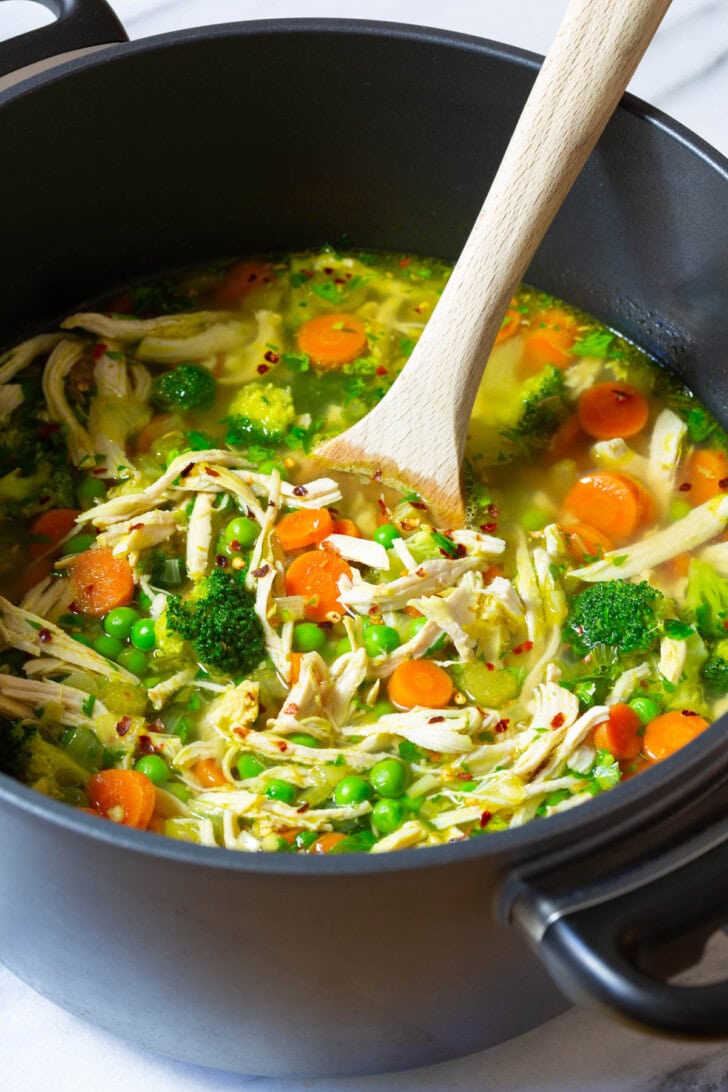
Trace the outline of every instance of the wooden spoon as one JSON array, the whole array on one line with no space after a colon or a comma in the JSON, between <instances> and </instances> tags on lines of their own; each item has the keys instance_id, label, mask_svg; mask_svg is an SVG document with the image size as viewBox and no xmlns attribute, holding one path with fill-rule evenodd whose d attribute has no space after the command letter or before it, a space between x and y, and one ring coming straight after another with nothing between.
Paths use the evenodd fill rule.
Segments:
<instances>
[{"instance_id":1,"label":"wooden spoon","mask_svg":"<svg viewBox=\"0 0 728 1092\"><path fill-rule=\"evenodd\" d=\"M371 475L382 481L416 491L427 500L440 523L451 528L465 521L460 470L469 420L482 373L510 301L536 249L598 139L666 11L671 0L572 0L531 92L480 213L444 291L414 351L390 391L364 419L314 452L330 465Z\"/></svg>"}]
</instances>

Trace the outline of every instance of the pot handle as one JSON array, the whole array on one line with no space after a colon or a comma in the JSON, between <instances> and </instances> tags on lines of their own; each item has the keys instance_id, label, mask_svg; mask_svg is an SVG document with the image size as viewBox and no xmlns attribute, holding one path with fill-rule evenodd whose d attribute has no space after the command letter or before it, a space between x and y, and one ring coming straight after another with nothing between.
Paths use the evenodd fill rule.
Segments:
<instances>
[{"instance_id":1,"label":"pot handle","mask_svg":"<svg viewBox=\"0 0 728 1092\"><path fill-rule=\"evenodd\" d=\"M563 992L574 1001L596 1003L638 1023L667 1033L704 1037L728 1035L728 979L705 985L674 984L666 980L698 962L709 937L728 923L728 823L724 820L715 828L625 874L620 872L562 897L535 881L518 881L515 901L510 906L510 916L518 923Z\"/></svg>"},{"instance_id":2,"label":"pot handle","mask_svg":"<svg viewBox=\"0 0 728 1092\"><path fill-rule=\"evenodd\" d=\"M15 37L0 43L0 77L52 57L94 46L128 41L128 36L112 9L104 0L37 0L57 16L53 23Z\"/></svg>"}]
</instances>

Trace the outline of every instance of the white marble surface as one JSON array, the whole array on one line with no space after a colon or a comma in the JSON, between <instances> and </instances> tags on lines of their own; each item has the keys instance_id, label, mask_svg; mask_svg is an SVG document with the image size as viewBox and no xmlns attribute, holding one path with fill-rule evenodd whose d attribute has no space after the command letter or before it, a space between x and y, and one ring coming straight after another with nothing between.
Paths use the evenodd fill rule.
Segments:
<instances>
[{"instance_id":1,"label":"white marble surface","mask_svg":"<svg viewBox=\"0 0 728 1092\"><path fill-rule=\"evenodd\" d=\"M253 1092L332 1092L408 1092L419 1089L501 1092L717 1092L728 1088L728 1046L673 1042L631 1031L587 1010L576 1009L519 1039L457 1062L398 1075L346 1080L289 1081L234 1077L162 1059L114 1039L50 1005L0 967L0 1088L5 1092L75 1092L84 1087L110 1092ZM357 0L156 0L111 0L132 38L211 23L246 19L309 16L359 17L420 24L463 31L545 53L567 0ZM724 0L675 0L631 86L635 93L658 105L728 155L728 3ZM50 20L45 8L19 0L2 0L0 7L0 41ZM714 945L708 964L714 974L728 969L728 940Z\"/></svg>"}]
</instances>

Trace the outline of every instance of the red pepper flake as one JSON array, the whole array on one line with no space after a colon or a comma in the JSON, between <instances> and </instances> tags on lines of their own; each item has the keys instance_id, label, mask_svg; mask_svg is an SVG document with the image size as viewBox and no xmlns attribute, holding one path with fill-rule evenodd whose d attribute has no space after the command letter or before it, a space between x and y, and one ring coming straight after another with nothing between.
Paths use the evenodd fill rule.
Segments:
<instances>
[{"instance_id":1,"label":"red pepper flake","mask_svg":"<svg viewBox=\"0 0 728 1092\"><path fill-rule=\"evenodd\" d=\"M269 365L262 363L257 366L257 372L262 375L267 373L270 369Z\"/></svg>"},{"instance_id":2,"label":"red pepper flake","mask_svg":"<svg viewBox=\"0 0 728 1092\"><path fill-rule=\"evenodd\" d=\"M142 754L148 755L156 753L156 749L152 740L148 735L140 735L138 739L138 747Z\"/></svg>"},{"instance_id":3,"label":"red pepper flake","mask_svg":"<svg viewBox=\"0 0 728 1092\"><path fill-rule=\"evenodd\" d=\"M287 752L288 748L288 744L283 740L279 740L276 745L281 753Z\"/></svg>"},{"instance_id":4,"label":"red pepper flake","mask_svg":"<svg viewBox=\"0 0 728 1092\"><path fill-rule=\"evenodd\" d=\"M565 720L565 715L560 712L555 715L551 720L551 727L554 729L560 728L564 724Z\"/></svg>"},{"instance_id":5,"label":"red pepper flake","mask_svg":"<svg viewBox=\"0 0 728 1092\"><path fill-rule=\"evenodd\" d=\"M473 775L466 771L462 771L457 773L456 778L463 781L473 781Z\"/></svg>"},{"instance_id":6,"label":"red pepper flake","mask_svg":"<svg viewBox=\"0 0 728 1092\"><path fill-rule=\"evenodd\" d=\"M217 566L224 569L229 566L229 559L220 553L219 555L216 555L215 561Z\"/></svg>"},{"instance_id":7,"label":"red pepper flake","mask_svg":"<svg viewBox=\"0 0 728 1092\"><path fill-rule=\"evenodd\" d=\"M488 671L493 671L495 670L495 666L492 662L487 662L486 665L485 665Z\"/></svg>"},{"instance_id":8,"label":"red pepper flake","mask_svg":"<svg viewBox=\"0 0 728 1092\"><path fill-rule=\"evenodd\" d=\"M76 603L73 600L68 606L68 612L74 614L79 614L83 613Z\"/></svg>"},{"instance_id":9,"label":"red pepper flake","mask_svg":"<svg viewBox=\"0 0 728 1092\"><path fill-rule=\"evenodd\" d=\"M728 489L728 477L720 479L718 483L719 488L724 491Z\"/></svg>"},{"instance_id":10,"label":"red pepper flake","mask_svg":"<svg viewBox=\"0 0 728 1092\"><path fill-rule=\"evenodd\" d=\"M241 726L237 726L232 729L234 733L238 738L245 739L249 733L249 729Z\"/></svg>"},{"instance_id":11,"label":"red pepper flake","mask_svg":"<svg viewBox=\"0 0 728 1092\"><path fill-rule=\"evenodd\" d=\"M529 652L533 649L533 641L528 640L513 648L513 654L520 655Z\"/></svg>"},{"instance_id":12,"label":"red pepper flake","mask_svg":"<svg viewBox=\"0 0 728 1092\"><path fill-rule=\"evenodd\" d=\"M229 544L230 550L234 552L241 552L242 548L239 540L235 539Z\"/></svg>"},{"instance_id":13,"label":"red pepper flake","mask_svg":"<svg viewBox=\"0 0 728 1092\"><path fill-rule=\"evenodd\" d=\"M401 268L405 268L411 264L412 260L412 258L405 258L401 260L400 259L399 265Z\"/></svg>"},{"instance_id":14,"label":"red pepper flake","mask_svg":"<svg viewBox=\"0 0 728 1092\"><path fill-rule=\"evenodd\" d=\"M334 273L334 269L331 267L324 267L323 272L327 275L331 275Z\"/></svg>"},{"instance_id":15,"label":"red pepper flake","mask_svg":"<svg viewBox=\"0 0 728 1092\"><path fill-rule=\"evenodd\" d=\"M274 364L278 363L280 359L280 355L272 350L268 350L264 355L264 359L270 364Z\"/></svg>"},{"instance_id":16,"label":"red pepper flake","mask_svg":"<svg viewBox=\"0 0 728 1092\"><path fill-rule=\"evenodd\" d=\"M486 534L490 534L496 531L497 527L497 522L487 522L480 525L479 528L482 532Z\"/></svg>"},{"instance_id":17,"label":"red pepper flake","mask_svg":"<svg viewBox=\"0 0 728 1092\"><path fill-rule=\"evenodd\" d=\"M211 467L207 466L203 469L207 475L211 477L216 478L220 476L218 471Z\"/></svg>"},{"instance_id":18,"label":"red pepper flake","mask_svg":"<svg viewBox=\"0 0 728 1092\"><path fill-rule=\"evenodd\" d=\"M427 574L423 567L421 567L416 570L415 571L415 575L419 577L420 578L424 578Z\"/></svg>"},{"instance_id":19,"label":"red pepper flake","mask_svg":"<svg viewBox=\"0 0 728 1092\"><path fill-rule=\"evenodd\" d=\"M389 509L383 498L379 497L377 502L381 512L387 517L389 516ZM381 471L377 471L375 474L375 479L378 473L381 479Z\"/></svg>"},{"instance_id":20,"label":"red pepper flake","mask_svg":"<svg viewBox=\"0 0 728 1092\"><path fill-rule=\"evenodd\" d=\"M43 422L38 428L37 433L40 438L47 438L59 431L60 425L55 422Z\"/></svg>"},{"instance_id":21,"label":"red pepper flake","mask_svg":"<svg viewBox=\"0 0 728 1092\"><path fill-rule=\"evenodd\" d=\"M148 727L150 731L157 733L165 733L166 729L164 723L158 718L150 723Z\"/></svg>"},{"instance_id":22,"label":"red pepper flake","mask_svg":"<svg viewBox=\"0 0 728 1092\"><path fill-rule=\"evenodd\" d=\"M376 369L375 374L378 376L383 376L388 374L387 368L383 365L379 365Z\"/></svg>"},{"instance_id":23,"label":"red pepper flake","mask_svg":"<svg viewBox=\"0 0 728 1092\"><path fill-rule=\"evenodd\" d=\"M373 480L378 482L382 480L383 474L382 469L377 469L373 475ZM382 502L379 503L382 504Z\"/></svg>"},{"instance_id":24,"label":"red pepper flake","mask_svg":"<svg viewBox=\"0 0 728 1092\"><path fill-rule=\"evenodd\" d=\"M481 814L480 819L480 825L481 829L485 828L491 819L493 814L488 810L484 810Z\"/></svg>"},{"instance_id":25,"label":"red pepper flake","mask_svg":"<svg viewBox=\"0 0 728 1092\"><path fill-rule=\"evenodd\" d=\"M617 403L624 403L632 399L633 395L629 392L619 388L612 388L611 392L614 396Z\"/></svg>"},{"instance_id":26,"label":"red pepper flake","mask_svg":"<svg viewBox=\"0 0 728 1092\"><path fill-rule=\"evenodd\" d=\"M295 809L298 814L303 814L308 810L310 806L309 802L305 802Z\"/></svg>"},{"instance_id":27,"label":"red pepper flake","mask_svg":"<svg viewBox=\"0 0 728 1092\"><path fill-rule=\"evenodd\" d=\"M697 712L687 709L681 710L681 715L687 717L696 717L700 715Z\"/></svg>"},{"instance_id":28,"label":"red pepper flake","mask_svg":"<svg viewBox=\"0 0 728 1092\"><path fill-rule=\"evenodd\" d=\"M334 283L338 285L344 285L345 283L345 279L343 278L334 278Z\"/></svg>"},{"instance_id":29,"label":"red pepper flake","mask_svg":"<svg viewBox=\"0 0 728 1092\"><path fill-rule=\"evenodd\" d=\"M499 518L499 510L496 504L490 503L487 510L491 519L496 520Z\"/></svg>"},{"instance_id":30,"label":"red pepper flake","mask_svg":"<svg viewBox=\"0 0 728 1092\"><path fill-rule=\"evenodd\" d=\"M415 509L420 510L426 510L427 506L424 502L420 501L410 501L410 506Z\"/></svg>"},{"instance_id":31,"label":"red pepper flake","mask_svg":"<svg viewBox=\"0 0 728 1092\"><path fill-rule=\"evenodd\" d=\"M190 462L184 467L180 473L180 478L186 478L191 472L195 466L195 462Z\"/></svg>"},{"instance_id":32,"label":"red pepper flake","mask_svg":"<svg viewBox=\"0 0 728 1092\"><path fill-rule=\"evenodd\" d=\"M415 313L420 314L421 312L421 307L419 306L415 307L414 306L413 310Z\"/></svg>"},{"instance_id":33,"label":"red pepper flake","mask_svg":"<svg viewBox=\"0 0 728 1092\"><path fill-rule=\"evenodd\" d=\"M267 710L265 705L263 703L259 703L259 714L261 715L265 714Z\"/></svg>"},{"instance_id":34,"label":"red pepper flake","mask_svg":"<svg viewBox=\"0 0 728 1092\"><path fill-rule=\"evenodd\" d=\"M681 483L679 487L679 491L684 492L688 492L692 489L692 484L688 481Z\"/></svg>"},{"instance_id":35,"label":"red pepper flake","mask_svg":"<svg viewBox=\"0 0 728 1092\"><path fill-rule=\"evenodd\" d=\"M294 702L290 702L283 708L282 712L287 715L293 716L297 716L299 712L299 705Z\"/></svg>"},{"instance_id":36,"label":"red pepper flake","mask_svg":"<svg viewBox=\"0 0 728 1092\"><path fill-rule=\"evenodd\" d=\"M295 496L300 497L306 496L308 492L307 488L303 485L295 485L292 491Z\"/></svg>"},{"instance_id":37,"label":"red pepper flake","mask_svg":"<svg viewBox=\"0 0 728 1092\"><path fill-rule=\"evenodd\" d=\"M495 733L499 734L504 732L508 730L510 722L508 718L502 718L495 724L494 729Z\"/></svg>"},{"instance_id":38,"label":"red pepper flake","mask_svg":"<svg viewBox=\"0 0 728 1092\"><path fill-rule=\"evenodd\" d=\"M139 522L130 526L129 529L130 532L144 527L144 523L143 522Z\"/></svg>"},{"instance_id":39,"label":"red pepper flake","mask_svg":"<svg viewBox=\"0 0 728 1092\"><path fill-rule=\"evenodd\" d=\"M92 354L94 359L98 359L106 353L108 348L107 344L100 342L98 342L94 347Z\"/></svg>"},{"instance_id":40,"label":"red pepper flake","mask_svg":"<svg viewBox=\"0 0 728 1092\"><path fill-rule=\"evenodd\" d=\"M268 564L264 564L264 565L252 571L251 575L257 578L263 577L268 573L270 568Z\"/></svg>"},{"instance_id":41,"label":"red pepper flake","mask_svg":"<svg viewBox=\"0 0 728 1092\"><path fill-rule=\"evenodd\" d=\"M107 472L105 467L101 466L92 470L92 474L99 477L104 476Z\"/></svg>"},{"instance_id":42,"label":"red pepper flake","mask_svg":"<svg viewBox=\"0 0 728 1092\"><path fill-rule=\"evenodd\" d=\"M132 723L131 716L125 715L116 723L116 731L119 736L124 736L130 730Z\"/></svg>"},{"instance_id":43,"label":"red pepper flake","mask_svg":"<svg viewBox=\"0 0 728 1092\"><path fill-rule=\"evenodd\" d=\"M44 627L39 630L38 634L39 640L43 643L47 643L52 640L52 636L51 632L48 628Z\"/></svg>"},{"instance_id":44,"label":"red pepper flake","mask_svg":"<svg viewBox=\"0 0 728 1092\"><path fill-rule=\"evenodd\" d=\"M445 717L441 715L437 715L428 719L427 724L441 723L445 721Z\"/></svg>"}]
</instances>

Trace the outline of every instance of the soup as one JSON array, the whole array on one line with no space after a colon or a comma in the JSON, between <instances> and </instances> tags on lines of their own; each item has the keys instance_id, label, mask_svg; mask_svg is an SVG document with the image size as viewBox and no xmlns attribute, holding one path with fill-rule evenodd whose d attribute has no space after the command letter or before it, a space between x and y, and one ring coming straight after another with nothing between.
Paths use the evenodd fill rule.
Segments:
<instances>
[{"instance_id":1,"label":"soup","mask_svg":"<svg viewBox=\"0 0 728 1092\"><path fill-rule=\"evenodd\" d=\"M246 851L319 853L380 852L483 836L572 808L667 757L701 733L724 708L728 687L728 440L716 421L683 387L632 344L577 310L530 287L520 289L503 323L474 408L467 445L467 527L437 527L423 498L320 469L311 453L318 443L362 417L388 390L414 347L449 275L446 264L407 255L343 254L328 250L225 264L132 289L0 357L1 567L0 769L50 796L111 821L192 842Z\"/></svg>"}]
</instances>

